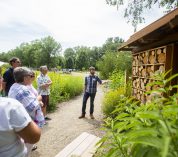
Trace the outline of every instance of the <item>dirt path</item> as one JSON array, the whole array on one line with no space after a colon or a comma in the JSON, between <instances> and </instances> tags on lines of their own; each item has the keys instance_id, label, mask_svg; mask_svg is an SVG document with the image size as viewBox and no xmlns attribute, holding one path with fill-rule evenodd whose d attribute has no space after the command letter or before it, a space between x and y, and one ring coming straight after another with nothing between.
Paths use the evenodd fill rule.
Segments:
<instances>
[{"instance_id":1,"label":"dirt path","mask_svg":"<svg viewBox=\"0 0 178 157\"><path fill-rule=\"evenodd\" d=\"M98 88L98 91L96 95L95 102L95 110L94 112L95 120L91 120L89 117L89 101L88 99L87 108L87 114L85 119L78 119L78 117L81 113L82 95L77 97L74 99L70 100L70 101L59 104L59 108L56 112L49 115L52 119L52 120L48 122L48 124L44 127L40 141L37 145L38 145L38 149L32 153L31 157L53 157L69 143L79 135L83 132L87 132L93 134L97 136L101 136L103 132L99 129L101 124L102 117L101 108L101 104L103 96L103 92L101 88Z\"/></svg>"}]
</instances>

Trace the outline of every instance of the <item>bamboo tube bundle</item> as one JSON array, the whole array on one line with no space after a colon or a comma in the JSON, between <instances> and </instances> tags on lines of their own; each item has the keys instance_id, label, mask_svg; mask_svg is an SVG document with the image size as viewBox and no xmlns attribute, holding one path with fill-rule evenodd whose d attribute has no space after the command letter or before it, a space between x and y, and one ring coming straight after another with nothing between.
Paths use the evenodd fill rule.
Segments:
<instances>
[{"instance_id":1,"label":"bamboo tube bundle","mask_svg":"<svg viewBox=\"0 0 178 157\"><path fill-rule=\"evenodd\" d=\"M158 63L165 63L166 59L166 54L164 53L160 53L158 56L157 61L158 59Z\"/></svg>"}]
</instances>

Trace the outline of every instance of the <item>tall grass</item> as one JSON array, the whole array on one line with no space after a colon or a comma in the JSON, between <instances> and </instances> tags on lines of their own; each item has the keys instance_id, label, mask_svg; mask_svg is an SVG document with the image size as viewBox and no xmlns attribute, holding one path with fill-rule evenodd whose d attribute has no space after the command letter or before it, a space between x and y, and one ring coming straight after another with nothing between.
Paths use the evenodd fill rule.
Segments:
<instances>
[{"instance_id":1,"label":"tall grass","mask_svg":"<svg viewBox=\"0 0 178 157\"><path fill-rule=\"evenodd\" d=\"M52 72L49 72L48 75L52 81L53 82L50 89L51 89L50 100L49 104L48 111L54 111L56 108L58 103L64 101L69 100L69 99L82 93L83 89L83 80L82 76L78 76L66 75L61 74ZM35 82L34 82L33 86L37 87L37 83ZM39 75L39 72L36 72L36 75Z\"/></svg>"}]
</instances>

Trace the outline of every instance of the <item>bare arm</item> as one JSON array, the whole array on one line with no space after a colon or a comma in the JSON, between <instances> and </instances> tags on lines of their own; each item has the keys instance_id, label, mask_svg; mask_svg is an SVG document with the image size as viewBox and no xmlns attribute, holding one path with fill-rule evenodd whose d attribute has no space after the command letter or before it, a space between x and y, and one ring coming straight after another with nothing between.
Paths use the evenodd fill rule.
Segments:
<instances>
[{"instance_id":1,"label":"bare arm","mask_svg":"<svg viewBox=\"0 0 178 157\"><path fill-rule=\"evenodd\" d=\"M6 82L2 82L2 89L5 93L6 83Z\"/></svg>"},{"instance_id":2,"label":"bare arm","mask_svg":"<svg viewBox=\"0 0 178 157\"><path fill-rule=\"evenodd\" d=\"M41 131L39 127L32 121L25 127L25 128L18 132L17 133L23 140L24 138L25 143L35 144L35 143L39 141L41 135Z\"/></svg>"}]
</instances>

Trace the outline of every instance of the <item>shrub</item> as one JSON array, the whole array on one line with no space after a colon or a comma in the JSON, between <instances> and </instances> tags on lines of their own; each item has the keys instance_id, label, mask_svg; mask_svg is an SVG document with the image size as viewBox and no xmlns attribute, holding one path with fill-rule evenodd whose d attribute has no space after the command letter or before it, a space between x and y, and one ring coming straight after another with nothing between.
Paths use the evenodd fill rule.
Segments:
<instances>
[{"instance_id":1,"label":"shrub","mask_svg":"<svg viewBox=\"0 0 178 157\"><path fill-rule=\"evenodd\" d=\"M121 87L116 90L111 90L107 93L105 94L102 106L102 110L106 117L107 116L111 116L113 111L114 111L117 105L118 105L121 98L125 93L125 88L123 87Z\"/></svg>"},{"instance_id":2,"label":"shrub","mask_svg":"<svg viewBox=\"0 0 178 157\"><path fill-rule=\"evenodd\" d=\"M105 120L105 128L106 134L100 141L101 145L98 151L97 157L135 157L177 157L178 155L178 106L178 94L170 95L171 91L178 88L178 85L171 86L170 83L175 77L178 77L178 74L174 75L167 79L165 79L166 74L161 74L161 76L157 77L157 81L149 84L150 86L159 85L160 87L156 90L151 91L146 94L152 95L151 101L145 104L141 104L137 101L132 98L123 97L112 114L118 115L112 119L112 116Z\"/></svg>"},{"instance_id":3,"label":"shrub","mask_svg":"<svg viewBox=\"0 0 178 157\"><path fill-rule=\"evenodd\" d=\"M123 72L118 72L115 70L109 78L110 81L111 79L110 87L111 89L115 89L113 90L120 88L118 87L123 87L125 85L124 80L125 82L124 77L125 77Z\"/></svg>"},{"instance_id":4,"label":"shrub","mask_svg":"<svg viewBox=\"0 0 178 157\"><path fill-rule=\"evenodd\" d=\"M112 75L110 77L111 82L109 84L109 88L110 90L105 95L104 100L102 105L102 109L103 113L107 116L111 116L111 114L113 118L116 115L112 114L112 113L117 105L118 105L121 100L122 97L125 96L130 96L131 94L131 89L132 91L131 85L131 81L128 81L126 85L124 81L124 79L125 77L123 72L120 72L114 71Z\"/></svg>"}]
</instances>

